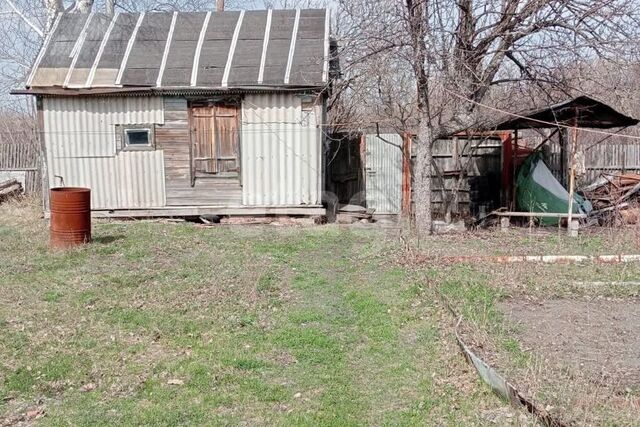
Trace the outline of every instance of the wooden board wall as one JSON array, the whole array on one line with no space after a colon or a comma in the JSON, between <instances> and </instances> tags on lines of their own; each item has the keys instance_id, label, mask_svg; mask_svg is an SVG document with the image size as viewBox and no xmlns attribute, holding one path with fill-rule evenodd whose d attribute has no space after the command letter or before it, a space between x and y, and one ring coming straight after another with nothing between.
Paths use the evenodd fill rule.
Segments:
<instances>
[{"instance_id":1,"label":"wooden board wall","mask_svg":"<svg viewBox=\"0 0 640 427\"><path fill-rule=\"evenodd\" d=\"M191 145L188 102L185 98L175 97L166 97L164 101L165 121L164 126L157 126L155 131L156 149L163 150L164 154L167 206L232 206L236 207L242 205L242 188L237 179L211 178L197 178L193 187L191 185L190 162L190 143Z\"/></svg>"},{"instance_id":2,"label":"wooden board wall","mask_svg":"<svg viewBox=\"0 0 640 427\"><path fill-rule=\"evenodd\" d=\"M41 164L42 160L41 155L41 147L35 132L17 132L14 134L6 134L0 137L0 177L8 177L14 174L24 175L23 184L25 194L39 193L41 189Z\"/></svg>"},{"instance_id":3,"label":"wooden board wall","mask_svg":"<svg viewBox=\"0 0 640 427\"><path fill-rule=\"evenodd\" d=\"M184 182L188 184L190 179L189 168L190 159L189 152L189 146L190 142L187 103L185 98L165 98L164 102L165 118L165 125L156 127L155 133L156 143L156 149L164 150L165 170L165 177L168 184L172 183Z\"/></svg>"},{"instance_id":4,"label":"wooden board wall","mask_svg":"<svg viewBox=\"0 0 640 427\"><path fill-rule=\"evenodd\" d=\"M436 218L441 218L446 215L447 203L452 203L452 213L465 217L472 216L477 217L481 211L487 213L500 207L500 181L502 168L501 157L502 143L498 140L489 140L457 138L438 140L433 147L434 165L442 175L434 174L432 178L432 201L433 211ZM466 170L459 182L461 170ZM457 203L455 202L457 188ZM416 160L413 154L412 161Z\"/></svg>"}]
</instances>

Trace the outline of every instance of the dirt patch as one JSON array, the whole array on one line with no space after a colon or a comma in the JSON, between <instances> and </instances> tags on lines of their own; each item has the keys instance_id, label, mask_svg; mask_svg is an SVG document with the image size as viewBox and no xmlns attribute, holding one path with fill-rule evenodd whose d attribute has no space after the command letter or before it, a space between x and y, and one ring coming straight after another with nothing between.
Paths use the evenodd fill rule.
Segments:
<instances>
[{"instance_id":1,"label":"dirt patch","mask_svg":"<svg viewBox=\"0 0 640 427\"><path fill-rule=\"evenodd\" d=\"M548 363L569 369L575 374L612 388L617 392L640 389L640 300L619 301L602 299L585 301L566 299L546 301L539 303L510 300L500 304L500 309L512 323L516 325L516 332L524 350L533 350Z\"/></svg>"}]
</instances>

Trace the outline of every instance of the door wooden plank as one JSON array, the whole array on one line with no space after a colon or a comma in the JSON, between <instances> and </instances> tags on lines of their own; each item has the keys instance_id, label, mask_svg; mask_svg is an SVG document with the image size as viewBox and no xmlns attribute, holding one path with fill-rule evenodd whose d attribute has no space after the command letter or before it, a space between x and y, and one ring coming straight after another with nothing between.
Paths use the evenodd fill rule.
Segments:
<instances>
[{"instance_id":1,"label":"door wooden plank","mask_svg":"<svg viewBox=\"0 0 640 427\"><path fill-rule=\"evenodd\" d=\"M194 132L194 152L193 161L196 174L205 175L239 176L239 106L230 104L210 104L208 105L195 105L191 107L192 128Z\"/></svg>"},{"instance_id":2,"label":"door wooden plank","mask_svg":"<svg viewBox=\"0 0 640 427\"><path fill-rule=\"evenodd\" d=\"M216 105L215 112L215 125L216 145L219 171L224 173L233 172L239 172L238 167L238 146L239 142L238 127L238 107L233 105Z\"/></svg>"},{"instance_id":3,"label":"door wooden plank","mask_svg":"<svg viewBox=\"0 0 640 427\"><path fill-rule=\"evenodd\" d=\"M215 156L215 144L213 132L213 121L215 116L213 107L209 106L192 107L192 112L193 126L195 134L194 167L196 172L211 174L217 172Z\"/></svg>"}]
</instances>

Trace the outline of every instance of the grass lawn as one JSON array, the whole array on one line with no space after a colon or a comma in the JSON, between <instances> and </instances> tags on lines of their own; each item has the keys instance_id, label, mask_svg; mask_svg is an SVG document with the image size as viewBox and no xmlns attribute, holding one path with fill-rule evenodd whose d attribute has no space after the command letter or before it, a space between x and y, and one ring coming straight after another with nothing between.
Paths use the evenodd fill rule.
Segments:
<instances>
[{"instance_id":1,"label":"grass lawn","mask_svg":"<svg viewBox=\"0 0 640 427\"><path fill-rule=\"evenodd\" d=\"M510 380L517 387L557 418L568 425L593 426L639 426L640 415L640 334L628 324L636 324L640 311L640 263L618 264L537 264L533 263L505 264L478 261L466 263L445 263L435 266L420 265L407 267L427 272L426 281L430 289L438 289L449 301L464 320L461 330L463 337L476 351ZM494 254L493 246L502 254L510 247L508 254L528 255L559 254L640 254L640 227L618 230L594 230L574 240L556 232L540 231L528 236L523 230L500 237L500 233L483 233L467 236L468 242L456 237L460 254ZM444 245L441 238L436 237L425 241L423 252L439 253L434 245ZM528 323L518 323L509 315L512 310L528 313ZM561 310L547 314L549 307L563 306Z\"/></svg>"},{"instance_id":2,"label":"grass lawn","mask_svg":"<svg viewBox=\"0 0 640 427\"><path fill-rule=\"evenodd\" d=\"M521 349L496 306L508 297L547 298L582 291L572 283L597 277L621 280L640 276L638 266L569 267L565 266L415 265L408 260L396 231L328 225L315 227L237 226L198 227L187 223L147 222L95 222L93 244L65 252L50 252L47 247L48 232L34 205L3 205L0 209L0 425L23 421L51 425L446 425L531 425L533 420L495 397L460 355L452 333L452 318L439 301L436 290L446 294L485 343L505 371L516 374L531 367L532 355ZM476 239L438 236L421 242L425 254L495 253L496 243L517 250L571 252L570 243L559 236L485 235ZM621 248L633 250L633 242L599 236L580 239L580 253L605 252L609 241L617 241ZM531 394L556 402L555 398L536 389ZM622 291L621 297L633 297L633 291Z\"/></svg>"},{"instance_id":3,"label":"grass lawn","mask_svg":"<svg viewBox=\"0 0 640 427\"><path fill-rule=\"evenodd\" d=\"M139 222L95 223L93 244L76 250L54 253L47 249L47 230L32 206L4 207L0 219L0 424L33 418L43 425L229 425L433 425L490 424L490 418L505 412L516 421L518 415L484 386L461 357L451 336L450 320L416 274L397 264L399 241L378 230L361 230L329 226L305 228L280 227L199 227L184 223Z\"/></svg>"}]
</instances>

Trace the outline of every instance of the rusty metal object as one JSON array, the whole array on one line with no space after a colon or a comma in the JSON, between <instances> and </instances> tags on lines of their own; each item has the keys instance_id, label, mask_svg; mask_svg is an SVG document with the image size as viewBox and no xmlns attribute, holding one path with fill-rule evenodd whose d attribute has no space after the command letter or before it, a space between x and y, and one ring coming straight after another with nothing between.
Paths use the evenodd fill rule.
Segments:
<instances>
[{"instance_id":1,"label":"rusty metal object","mask_svg":"<svg viewBox=\"0 0 640 427\"><path fill-rule=\"evenodd\" d=\"M486 384L490 386L493 392L502 398L508 401L511 405L524 407L530 414L534 416L546 427L568 427L571 423L566 423L556 416L551 414L540 404L532 399L527 397L522 393L493 367L471 350L470 346L463 340L460 331L460 327L463 320L462 316L457 313L446 296L439 291L437 292L445 307L456 320L454 328L455 336L460 349L468 363L473 366L480 377Z\"/></svg>"},{"instance_id":2,"label":"rusty metal object","mask_svg":"<svg viewBox=\"0 0 640 427\"><path fill-rule=\"evenodd\" d=\"M88 243L91 239L91 202L90 189L73 187L61 187L50 190L50 208L51 212L50 229L50 243L53 248L65 248Z\"/></svg>"},{"instance_id":3,"label":"rusty metal object","mask_svg":"<svg viewBox=\"0 0 640 427\"><path fill-rule=\"evenodd\" d=\"M585 196L592 204L595 210L591 214L595 217L600 225L609 225L618 226L626 224L636 224L640 223L640 174L633 173L621 174L603 174L594 183L582 189Z\"/></svg>"}]
</instances>

